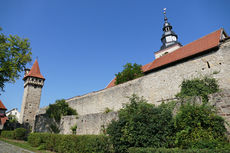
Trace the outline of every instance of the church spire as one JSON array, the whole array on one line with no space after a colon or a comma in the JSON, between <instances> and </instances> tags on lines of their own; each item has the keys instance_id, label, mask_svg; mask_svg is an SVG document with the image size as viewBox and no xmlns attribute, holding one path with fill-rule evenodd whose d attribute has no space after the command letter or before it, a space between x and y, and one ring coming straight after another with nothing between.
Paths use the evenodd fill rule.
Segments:
<instances>
[{"instance_id":1,"label":"church spire","mask_svg":"<svg viewBox=\"0 0 230 153\"><path fill-rule=\"evenodd\" d=\"M164 22L163 29L162 29L164 32L162 36L161 40L163 44L160 49L161 50L172 46L176 44L182 45L178 42L178 36L172 31L172 27L168 21L168 19L166 15L166 8L164 8Z\"/></svg>"}]
</instances>

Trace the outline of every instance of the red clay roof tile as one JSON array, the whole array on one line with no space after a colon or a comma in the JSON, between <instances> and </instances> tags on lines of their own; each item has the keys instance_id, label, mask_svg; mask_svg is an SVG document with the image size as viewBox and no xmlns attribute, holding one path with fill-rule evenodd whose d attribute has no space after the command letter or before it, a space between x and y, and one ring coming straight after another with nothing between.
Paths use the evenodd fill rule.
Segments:
<instances>
[{"instance_id":1,"label":"red clay roof tile","mask_svg":"<svg viewBox=\"0 0 230 153\"><path fill-rule=\"evenodd\" d=\"M31 69L28 74L24 77L24 79L29 76L30 76L38 78L45 79L42 75L41 76L40 69L38 63L38 62L36 59Z\"/></svg>"},{"instance_id":2,"label":"red clay roof tile","mask_svg":"<svg viewBox=\"0 0 230 153\"><path fill-rule=\"evenodd\" d=\"M155 69L171 63L178 61L196 54L206 51L219 45L221 36L223 29L220 29L207 35L184 46L179 48L173 52L171 53L169 53L161 57L154 60L154 61L142 66L142 71L145 72L151 71ZM117 78L114 78L109 84L106 88L109 88L115 86L115 79Z\"/></svg>"},{"instance_id":3,"label":"red clay roof tile","mask_svg":"<svg viewBox=\"0 0 230 153\"><path fill-rule=\"evenodd\" d=\"M4 105L0 99L0 109L7 110L7 109Z\"/></svg>"}]
</instances>

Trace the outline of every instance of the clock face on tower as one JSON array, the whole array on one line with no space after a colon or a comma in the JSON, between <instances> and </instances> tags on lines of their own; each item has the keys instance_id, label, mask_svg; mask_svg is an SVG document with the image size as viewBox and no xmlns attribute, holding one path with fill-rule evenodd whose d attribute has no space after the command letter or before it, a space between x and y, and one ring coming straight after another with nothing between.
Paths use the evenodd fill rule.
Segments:
<instances>
[{"instance_id":1,"label":"clock face on tower","mask_svg":"<svg viewBox=\"0 0 230 153\"><path fill-rule=\"evenodd\" d=\"M174 36L167 36L166 38L166 42L169 42L176 41L176 37Z\"/></svg>"},{"instance_id":2,"label":"clock face on tower","mask_svg":"<svg viewBox=\"0 0 230 153\"><path fill-rule=\"evenodd\" d=\"M167 36L166 38L166 42L171 42L172 40L172 36Z\"/></svg>"}]
</instances>

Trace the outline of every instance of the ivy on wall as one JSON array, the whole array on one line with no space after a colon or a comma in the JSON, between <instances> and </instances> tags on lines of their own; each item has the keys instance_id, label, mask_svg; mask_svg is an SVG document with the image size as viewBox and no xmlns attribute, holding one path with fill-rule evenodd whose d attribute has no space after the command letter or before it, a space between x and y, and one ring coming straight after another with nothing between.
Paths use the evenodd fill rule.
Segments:
<instances>
[{"instance_id":1,"label":"ivy on wall","mask_svg":"<svg viewBox=\"0 0 230 153\"><path fill-rule=\"evenodd\" d=\"M203 104L208 102L208 95L219 91L219 86L216 79L209 77L205 76L207 77L201 78L197 78L190 80L184 80L181 85L181 91L175 96L182 99L189 97L198 96L202 97Z\"/></svg>"}]
</instances>

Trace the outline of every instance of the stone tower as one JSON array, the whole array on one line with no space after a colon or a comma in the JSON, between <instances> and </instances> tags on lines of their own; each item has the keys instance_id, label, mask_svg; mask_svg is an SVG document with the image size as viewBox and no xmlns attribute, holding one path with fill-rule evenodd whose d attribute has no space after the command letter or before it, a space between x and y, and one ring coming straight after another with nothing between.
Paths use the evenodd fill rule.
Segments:
<instances>
[{"instance_id":1,"label":"stone tower","mask_svg":"<svg viewBox=\"0 0 230 153\"><path fill-rule=\"evenodd\" d=\"M36 59L31 69L30 70L28 69L25 70L25 74L23 79L24 81L24 92L22 104L21 109L20 119L20 123L27 123L32 127L34 123L35 117L40 105L40 100L42 88L44 84L45 78L41 75L39 67L38 62Z\"/></svg>"}]
</instances>

